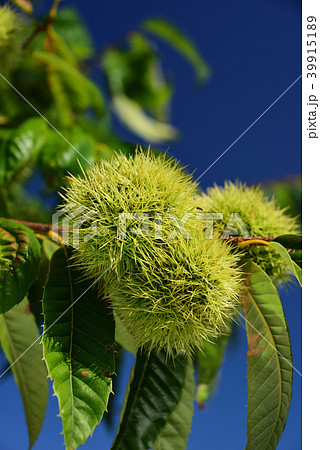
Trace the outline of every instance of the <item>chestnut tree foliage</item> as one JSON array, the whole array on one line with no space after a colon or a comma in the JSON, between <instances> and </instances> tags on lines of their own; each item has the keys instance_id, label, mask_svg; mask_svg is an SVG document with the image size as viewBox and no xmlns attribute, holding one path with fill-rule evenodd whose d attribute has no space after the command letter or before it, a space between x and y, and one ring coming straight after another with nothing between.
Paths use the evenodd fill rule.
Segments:
<instances>
[{"instance_id":1,"label":"chestnut tree foliage","mask_svg":"<svg viewBox=\"0 0 320 450\"><path fill-rule=\"evenodd\" d=\"M173 83L166 78L157 45L162 40L193 66L197 83L204 84L210 75L210 70L192 40L167 20L152 17L137 25L117 42L106 42L104 49L95 49L88 29L76 10L55 0L44 16L40 16L30 0L16 0L0 6L0 346L8 364L1 369L0 378L11 372L21 392L31 448L39 435L46 412L49 378L52 382L59 406L66 449L75 449L86 441L100 421L113 415L112 396L117 394L115 379L121 377L121 352L130 350L135 357L112 450L186 449L191 426L195 399L202 407L215 390L215 380L236 322L245 323L248 340L248 389L247 450L275 449L284 429L290 405L293 369L289 333L277 287L291 279L302 284L302 258L299 226L293 216L299 212L299 194L283 185L276 185L280 205L259 189L230 184L201 193L188 173L155 146L175 140L179 132L170 122L170 110L174 89ZM189 231L195 232L195 239L157 240L131 233L127 242L118 242L116 214L137 210L155 213L171 210L180 220L184 212L231 214L238 211L250 236L237 238L227 222L218 222L210 241L204 241L203 226L191 221ZM80 246L72 238L67 244L61 236L62 227L51 227L52 216L61 202L61 194L74 235L78 210L94 208L98 217L88 217L80 226ZM88 227L97 224L100 238L85 239ZM143 145L136 151L136 139L153 146ZM171 220L168 233L181 225L178 219L177 227ZM115 116L123 124L114 128ZM288 212L280 208L289 205Z\"/></svg>"}]
</instances>

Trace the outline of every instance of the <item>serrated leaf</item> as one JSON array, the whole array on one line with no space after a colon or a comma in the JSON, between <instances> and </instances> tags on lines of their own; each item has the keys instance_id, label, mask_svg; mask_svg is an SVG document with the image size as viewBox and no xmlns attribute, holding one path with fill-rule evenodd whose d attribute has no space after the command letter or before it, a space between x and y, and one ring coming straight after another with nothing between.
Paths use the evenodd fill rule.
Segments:
<instances>
[{"instance_id":1,"label":"serrated leaf","mask_svg":"<svg viewBox=\"0 0 320 450\"><path fill-rule=\"evenodd\" d=\"M154 19L149 19L143 22L142 29L154 35L163 40L172 47L186 59L194 68L198 81L202 83L206 81L210 75L210 69L200 54L196 46L188 36L174 25L166 20L158 18L152 18Z\"/></svg>"},{"instance_id":2,"label":"serrated leaf","mask_svg":"<svg viewBox=\"0 0 320 450\"><path fill-rule=\"evenodd\" d=\"M41 133L45 127L45 123L42 118L32 118L27 120L13 131L2 143L2 146L0 154L0 185L10 182L12 178L28 161L32 156L36 149L38 144L41 139Z\"/></svg>"},{"instance_id":3,"label":"serrated leaf","mask_svg":"<svg viewBox=\"0 0 320 450\"><path fill-rule=\"evenodd\" d=\"M195 388L193 361L188 357L186 364L184 382L179 402L171 414L167 422L157 438L153 446L153 450L184 450L187 448L187 444L191 428L193 413L194 394Z\"/></svg>"},{"instance_id":4,"label":"serrated leaf","mask_svg":"<svg viewBox=\"0 0 320 450\"><path fill-rule=\"evenodd\" d=\"M61 248L54 253L50 265L50 271L43 298L44 324L43 344L45 361L47 365L49 374L53 381L53 388L58 399L66 445L67 449L74 449L86 441L100 421L107 406L109 396L112 391L112 375L114 371L114 320L110 307L99 300L96 290L89 281L78 281L81 274L75 268L71 266L65 249Z\"/></svg>"},{"instance_id":5,"label":"serrated leaf","mask_svg":"<svg viewBox=\"0 0 320 450\"><path fill-rule=\"evenodd\" d=\"M41 252L41 247L35 235L32 230L20 223L7 219L0 219L0 314L9 310L14 306L22 301L27 294L32 284L38 276Z\"/></svg>"},{"instance_id":6,"label":"serrated leaf","mask_svg":"<svg viewBox=\"0 0 320 450\"><path fill-rule=\"evenodd\" d=\"M137 450L147 450L152 448L153 444L180 400L185 377L186 363L186 358L180 355L173 359L167 356L165 351L147 353L139 350L137 354L136 359L127 387L126 395L123 404L120 421L116 437L112 446L111 450L126 450L130 448Z\"/></svg>"},{"instance_id":7,"label":"serrated leaf","mask_svg":"<svg viewBox=\"0 0 320 450\"><path fill-rule=\"evenodd\" d=\"M173 140L178 137L178 132L176 128L168 124L160 122L147 115L138 103L121 94L113 96L113 101L114 109L121 121L132 131L142 137L145 141L154 143Z\"/></svg>"},{"instance_id":8,"label":"serrated leaf","mask_svg":"<svg viewBox=\"0 0 320 450\"><path fill-rule=\"evenodd\" d=\"M48 388L47 373L42 358L42 350L39 341L39 331L34 318L29 307L28 301L25 300L7 312L0 316L0 338L1 346L9 363L14 365L10 367L21 394L28 428L30 447L31 448L36 440L41 430L46 411L48 395Z\"/></svg>"},{"instance_id":9,"label":"serrated leaf","mask_svg":"<svg viewBox=\"0 0 320 450\"><path fill-rule=\"evenodd\" d=\"M258 265L250 262L245 265L244 270L248 275L246 281L246 294L243 299L248 339L248 349L247 356L248 370L247 374L248 382L247 444L246 449L251 450L263 449L268 450L275 449L285 426L290 404L292 388L292 363L291 346L286 322L280 298L276 289L270 279Z\"/></svg>"},{"instance_id":10,"label":"serrated leaf","mask_svg":"<svg viewBox=\"0 0 320 450\"><path fill-rule=\"evenodd\" d=\"M271 241L270 246L280 253L283 258L286 262L291 271L296 278L302 287L302 270L298 265L297 263L292 260L290 255L286 249L279 242Z\"/></svg>"}]
</instances>

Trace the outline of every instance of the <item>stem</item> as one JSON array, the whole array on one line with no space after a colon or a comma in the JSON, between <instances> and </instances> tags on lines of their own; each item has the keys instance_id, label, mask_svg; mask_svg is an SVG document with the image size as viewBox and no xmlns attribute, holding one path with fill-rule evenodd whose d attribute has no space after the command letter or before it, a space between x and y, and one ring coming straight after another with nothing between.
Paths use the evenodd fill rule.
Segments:
<instances>
[{"instance_id":1,"label":"stem","mask_svg":"<svg viewBox=\"0 0 320 450\"><path fill-rule=\"evenodd\" d=\"M25 49L32 41L36 36L42 32L46 31L48 26L48 22L47 20L41 25L37 25L33 32L32 33L26 40L23 44L21 49Z\"/></svg>"},{"instance_id":2,"label":"stem","mask_svg":"<svg viewBox=\"0 0 320 450\"><path fill-rule=\"evenodd\" d=\"M232 242L238 243L242 243L243 241L243 246L245 246L245 244L244 243L248 241L251 243L253 243L249 241L263 241L268 242L273 240L275 238L273 237L235 237L231 236L227 238L226 239L226 240L230 240ZM260 242L256 242L257 244Z\"/></svg>"},{"instance_id":3,"label":"stem","mask_svg":"<svg viewBox=\"0 0 320 450\"><path fill-rule=\"evenodd\" d=\"M0 220L14 220L14 221L22 224L28 227L34 231L40 234L46 234L52 230L54 225L50 224L39 223L35 222L25 221L15 219L0 217ZM55 226L54 229L58 231L59 232L61 232L64 228L60 226Z\"/></svg>"},{"instance_id":4,"label":"stem","mask_svg":"<svg viewBox=\"0 0 320 450\"><path fill-rule=\"evenodd\" d=\"M46 19L45 20L42 24L37 22L36 21L36 26L33 32L32 33L22 45L22 49L25 49L32 41L36 36L42 32L47 31L48 27L56 15L58 6L61 0L54 0L54 1Z\"/></svg>"},{"instance_id":5,"label":"stem","mask_svg":"<svg viewBox=\"0 0 320 450\"><path fill-rule=\"evenodd\" d=\"M250 245L262 245L271 246L269 242L268 242L262 238L251 238L253 239L248 239L244 241L240 242L238 242L238 246L242 248L243 247Z\"/></svg>"},{"instance_id":6,"label":"stem","mask_svg":"<svg viewBox=\"0 0 320 450\"><path fill-rule=\"evenodd\" d=\"M54 18L55 18L59 4L61 0L54 0L54 1L50 10L49 13L48 18L50 23Z\"/></svg>"},{"instance_id":7,"label":"stem","mask_svg":"<svg viewBox=\"0 0 320 450\"><path fill-rule=\"evenodd\" d=\"M47 224L35 222L25 221L14 219L8 219L13 220L26 226L27 226L36 232L40 234L46 234L54 229L59 233L64 230L64 231L68 231L67 227L58 226L54 226L54 228L52 224ZM228 241L238 243L242 246L251 244L262 245L268 245L267 242L271 241L275 238L273 237L237 237L231 236L223 239ZM0 217L0 220L9 220L6 218Z\"/></svg>"}]
</instances>

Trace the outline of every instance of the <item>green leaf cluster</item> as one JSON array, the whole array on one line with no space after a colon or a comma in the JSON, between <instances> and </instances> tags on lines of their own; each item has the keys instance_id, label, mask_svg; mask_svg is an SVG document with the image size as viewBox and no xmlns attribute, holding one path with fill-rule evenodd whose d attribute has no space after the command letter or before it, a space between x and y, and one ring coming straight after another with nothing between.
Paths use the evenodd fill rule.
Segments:
<instances>
[{"instance_id":1,"label":"green leaf cluster","mask_svg":"<svg viewBox=\"0 0 320 450\"><path fill-rule=\"evenodd\" d=\"M48 220L51 212L47 207L48 200L57 202L56 191L60 186L65 185L67 172L80 173L80 163L84 168L104 158L108 160L120 149L127 154L133 153L136 146L136 137L132 144L113 128L111 119L114 114L120 118L125 127L149 144L174 140L178 135L178 131L170 122L170 112L174 88L173 83L167 80L156 42L146 34L158 36L161 29L170 29L172 36L165 40L175 48L192 64L198 59L206 66L195 46L185 34L177 30L165 20L145 22L140 27L140 31L129 32L119 45L112 45L102 52L98 52L88 29L76 9L68 7L56 8L55 2L45 16L39 18L30 2L23 0L15 4L21 11L17 13L8 5L1 8L0 47L1 59L9 69L6 78L0 78L1 105L0 110L0 186L7 185L5 190L0 189L1 216L16 217L27 220ZM31 196L27 187L40 177L44 177L40 191ZM99 70L105 79L98 84L91 78L100 79Z\"/></svg>"}]
</instances>

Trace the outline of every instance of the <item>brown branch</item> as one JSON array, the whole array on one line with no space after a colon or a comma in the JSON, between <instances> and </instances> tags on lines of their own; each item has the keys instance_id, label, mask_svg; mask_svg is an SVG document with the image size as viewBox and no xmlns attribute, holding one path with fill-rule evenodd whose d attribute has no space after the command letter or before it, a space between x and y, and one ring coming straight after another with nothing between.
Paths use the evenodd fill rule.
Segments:
<instances>
[{"instance_id":1,"label":"brown branch","mask_svg":"<svg viewBox=\"0 0 320 450\"><path fill-rule=\"evenodd\" d=\"M28 227L37 233L42 234L46 234L50 231L54 230L60 232L67 229L63 227L59 226L53 226L52 224L48 224L33 222L14 219L1 217L0 216L0 220L14 220L14 221L22 224Z\"/></svg>"},{"instance_id":2,"label":"brown branch","mask_svg":"<svg viewBox=\"0 0 320 450\"><path fill-rule=\"evenodd\" d=\"M37 25L32 33L26 40L23 44L21 49L25 49L33 40L37 35L47 30L49 24L49 20L47 19L43 24L39 25Z\"/></svg>"},{"instance_id":3,"label":"brown branch","mask_svg":"<svg viewBox=\"0 0 320 450\"><path fill-rule=\"evenodd\" d=\"M13 220L26 226L30 228L36 232L41 234L45 234L53 230L59 233L63 231L67 231L70 229L65 227L59 226L53 226L52 224L48 224L19 220L15 219L11 219L0 217L0 220ZM265 241L267 242L272 241L275 237L238 237L231 236L222 239L230 242L239 243L247 241L256 240Z\"/></svg>"},{"instance_id":4,"label":"brown branch","mask_svg":"<svg viewBox=\"0 0 320 450\"><path fill-rule=\"evenodd\" d=\"M25 49L32 41L37 35L48 30L48 28L55 16L57 11L58 6L61 0L54 0L54 1L50 10L46 18L43 23L38 23L40 22L36 21L36 25L34 30L30 36L25 41L22 46L22 49Z\"/></svg>"},{"instance_id":5,"label":"brown branch","mask_svg":"<svg viewBox=\"0 0 320 450\"><path fill-rule=\"evenodd\" d=\"M227 240L238 243L246 241L255 240L267 241L268 242L273 240L274 239L276 238L272 237L239 237L229 236L228 238L224 238Z\"/></svg>"}]
</instances>

